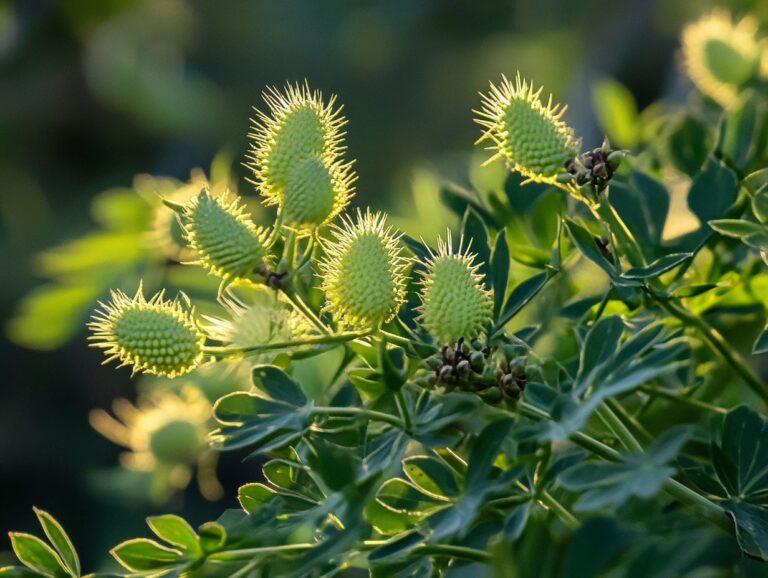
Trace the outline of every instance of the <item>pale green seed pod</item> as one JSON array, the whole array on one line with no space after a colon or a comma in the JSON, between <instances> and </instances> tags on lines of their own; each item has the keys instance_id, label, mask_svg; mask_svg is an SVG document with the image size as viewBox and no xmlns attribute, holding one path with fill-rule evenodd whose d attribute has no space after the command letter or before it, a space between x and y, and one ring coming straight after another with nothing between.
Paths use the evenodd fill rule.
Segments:
<instances>
[{"instance_id":1,"label":"pale green seed pod","mask_svg":"<svg viewBox=\"0 0 768 578\"><path fill-rule=\"evenodd\" d=\"M324 224L330 221L346 207L353 194L353 183L356 177L351 171L351 165L334 161L330 165L321 155L312 155L301 161L290 173L286 182L281 203L284 222L287 226L302 229Z\"/></svg>"},{"instance_id":2,"label":"pale green seed pod","mask_svg":"<svg viewBox=\"0 0 768 578\"><path fill-rule=\"evenodd\" d=\"M715 9L698 20L686 26L682 34L682 52L684 65L688 75L699 91L725 107L735 100L742 86L757 76L760 72L763 48L757 37L758 25L754 18L747 16L734 23L732 16L726 9Z\"/></svg>"},{"instance_id":3,"label":"pale green seed pod","mask_svg":"<svg viewBox=\"0 0 768 578\"><path fill-rule=\"evenodd\" d=\"M553 104L551 94L546 105L539 99L543 88L536 90L518 74L514 83L503 77L498 87L491 82L488 94L482 94L482 109L474 112L480 116L475 121L486 129L477 143L489 140L493 143L487 148L496 152L487 162L491 162L502 157L511 171L519 172L529 181L556 184L558 175L563 172L565 162L579 154L580 142L574 135L574 131L561 118L567 107Z\"/></svg>"},{"instance_id":4,"label":"pale green seed pod","mask_svg":"<svg viewBox=\"0 0 768 578\"><path fill-rule=\"evenodd\" d=\"M380 213L372 214L368 209L364 215L358 209L356 223L347 218L341 227L335 227L333 231L334 239L323 243L326 255L320 266L323 279L322 285L327 301L326 308L341 324L360 329L375 329L395 316L405 297L405 280L404 273L407 262L400 254L399 235L386 225L386 217Z\"/></svg>"},{"instance_id":5,"label":"pale green seed pod","mask_svg":"<svg viewBox=\"0 0 768 578\"><path fill-rule=\"evenodd\" d=\"M184 306L178 300L164 301L162 290L148 301L144 298L141 286L133 298L118 290L111 292L111 300L107 303L100 303L102 310L97 310L88 325L93 334L89 338L91 346L103 349L107 357L104 364L116 359L121 362L119 366L132 366L133 373L140 372L173 377L186 373L202 362L205 337L199 329L194 319L194 311L183 293Z\"/></svg>"},{"instance_id":6,"label":"pale green seed pod","mask_svg":"<svg viewBox=\"0 0 768 578\"><path fill-rule=\"evenodd\" d=\"M249 136L252 140L247 165L254 173L254 183L267 203L283 207L284 202L292 204L287 209L298 224L318 224L329 220L344 208L353 191L348 187L354 179L349 166L340 160L344 148L341 143L344 135L342 128L347 121L341 114L341 107L335 107L335 95L324 103L320 91L311 91L306 83L293 85L288 84L283 93L271 87L262 95L268 107L268 114L258 111ZM330 183L309 187L307 172L318 171L319 167L324 167L330 176ZM319 192L320 199L308 200L306 194ZM311 157L318 159L319 163L310 163L300 168ZM334 191L334 186L342 188ZM289 185L293 190L287 192Z\"/></svg>"},{"instance_id":7,"label":"pale green seed pod","mask_svg":"<svg viewBox=\"0 0 768 578\"><path fill-rule=\"evenodd\" d=\"M157 425L156 429L149 432L148 440L149 450L156 460L169 464L182 464L194 462L206 445L205 436L199 423L186 419L176 418Z\"/></svg>"},{"instance_id":8,"label":"pale green seed pod","mask_svg":"<svg viewBox=\"0 0 768 578\"><path fill-rule=\"evenodd\" d=\"M198 263L227 283L233 280L249 276L266 258L267 231L263 228L255 225L237 199L229 200L227 195L214 195L207 189L203 189L200 194L193 198L181 209L180 220L183 227L185 236L190 246L200 257Z\"/></svg>"},{"instance_id":9,"label":"pale green seed pod","mask_svg":"<svg viewBox=\"0 0 768 578\"><path fill-rule=\"evenodd\" d=\"M484 287L482 277L477 271L479 265L474 264L475 255L469 253L460 246L457 252L452 251L450 232L446 241L438 239L438 253L432 255L426 266L422 282L420 315L420 320L425 329L441 344L448 345L457 341L461 338L468 340L478 336L489 323L492 316L492 294Z\"/></svg>"}]
</instances>

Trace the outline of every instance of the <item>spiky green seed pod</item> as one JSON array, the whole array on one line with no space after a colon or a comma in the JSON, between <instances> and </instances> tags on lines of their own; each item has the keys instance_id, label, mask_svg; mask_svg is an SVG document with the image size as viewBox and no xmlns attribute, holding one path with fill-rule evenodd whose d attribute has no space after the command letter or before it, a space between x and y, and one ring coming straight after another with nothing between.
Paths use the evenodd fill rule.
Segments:
<instances>
[{"instance_id":1,"label":"spiky green seed pod","mask_svg":"<svg viewBox=\"0 0 768 578\"><path fill-rule=\"evenodd\" d=\"M474 264L475 256L462 249L461 243L457 252L453 252L450 233L445 241L438 239L438 253L430 256L422 281L420 319L426 330L440 343L445 345L453 343L462 338L470 339L480 334L492 318L492 296L484 286L481 276L477 271L478 265Z\"/></svg>"},{"instance_id":2,"label":"spiky green seed pod","mask_svg":"<svg viewBox=\"0 0 768 578\"><path fill-rule=\"evenodd\" d=\"M477 142L492 141L488 149L496 152L486 163L491 162L498 158L503 158L510 170L518 172L530 181L557 184L557 177L563 170L565 162L578 154L581 142L574 136L574 130L561 119L567 107L553 104L551 94L545 106L540 98L543 87L536 90L518 74L514 83L503 76L498 87L491 82L488 94L481 94L482 102L481 110L474 112L480 116L475 121L486 129Z\"/></svg>"},{"instance_id":3,"label":"spiky green seed pod","mask_svg":"<svg viewBox=\"0 0 768 578\"><path fill-rule=\"evenodd\" d=\"M200 424L184 419L176 418L161 424L155 429L149 433L148 440L149 450L158 461L170 464L180 464L194 462L205 445L204 432L201 431Z\"/></svg>"},{"instance_id":4,"label":"spiky green seed pod","mask_svg":"<svg viewBox=\"0 0 768 578\"><path fill-rule=\"evenodd\" d=\"M111 291L111 300L107 303L100 302L101 310L97 310L88 325L93 335L88 338L93 341L92 346L103 349L107 357L104 364L117 359L121 362L120 366L132 366L133 373L141 372L173 377L186 373L198 365L203 357L203 346L205 338L194 320L194 312L183 293L184 305L177 300L165 301L161 290L148 301L144 298L141 285L132 299L120 290Z\"/></svg>"},{"instance_id":5,"label":"spiky green seed pod","mask_svg":"<svg viewBox=\"0 0 768 578\"><path fill-rule=\"evenodd\" d=\"M264 261L266 254L267 231L253 223L237 199L230 200L227 195L214 195L208 189L204 189L182 207L180 218L188 243L200 256L199 264L203 266L226 283L238 278L247 277Z\"/></svg>"},{"instance_id":6,"label":"spiky green seed pod","mask_svg":"<svg viewBox=\"0 0 768 578\"><path fill-rule=\"evenodd\" d=\"M684 66L690 78L700 91L723 106L727 106L737 98L740 87L757 76L760 70L762 55L762 47L757 38L758 24L754 18L747 16L734 23L732 16L727 10L717 9L685 27L682 34L682 50Z\"/></svg>"},{"instance_id":7,"label":"spiky green seed pod","mask_svg":"<svg viewBox=\"0 0 768 578\"><path fill-rule=\"evenodd\" d=\"M319 157L326 168L339 167L339 159L344 149L341 144L344 135L341 129L346 122L341 113L341 107L335 108L335 95L324 104L320 91L311 91L306 84L287 85L282 93L272 86L262 95L269 109L268 114L258 111L249 136L252 140L247 164L254 174L255 184L267 203L281 205L284 199L284 192L296 168L309 157Z\"/></svg>"},{"instance_id":8,"label":"spiky green seed pod","mask_svg":"<svg viewBox=\"0 0 768 578\"><path fill-rule=\"evenodd\" d=\"M319 155L312 155L303 160L291 171L286 182L281 203L284 221L288 226L301 229L319 225L329 222L345 208L353 194L352 184L356 178L351 169L351 165L335 161L330 163Z\"/></svg>"},{"instance_id":9,"label":"spiky green seed pod","mask_svg":"<svg viewBox=\"0 0 768 578\"><path fill-rule=\"evenodd\" d=\"M364 215L358 209L356 222L346 218L342 227L333 227L334 238L323 243L326 255L320 266L323 279L322 287L325 292L327 302L326 307L341 324L360 329L374 329L394 317L404 300L405 292L405 281L404 272L407 261L400 254L399 235L386 225L386 217L380 213L372 214L368 209Z\"/></svg>"}]
</instances>

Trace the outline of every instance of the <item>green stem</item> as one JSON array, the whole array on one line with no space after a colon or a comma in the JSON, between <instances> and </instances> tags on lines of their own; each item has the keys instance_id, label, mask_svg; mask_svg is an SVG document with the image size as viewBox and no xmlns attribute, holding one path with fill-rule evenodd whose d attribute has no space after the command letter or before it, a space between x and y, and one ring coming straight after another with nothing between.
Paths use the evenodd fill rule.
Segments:
<instances>
[{"instance_id":1,"label":"green stem","mask_svg":"<svg viewBox=\"0 0 768 578\"><path fill-rule=\"evenodd\" d=\"M605 400L606 405L615 413L616 413L627 426L634 435L639 437L644 443L650 443L653 439L652 434L631 414L630 414L618 400L614 398L609 398Z\"/></svg>"},{"instance_id":2,"label":"green stem","mask_svg":"<svg viewBox=\"0 0 768 578\"><path fill-rule=\"evenodd\" d=\"M408 426L404 420L392 415L385 413L363 408L351 407L342 407L323 406L312 408L312 413L316 415L325 415L335 417L361 417L372 421L376 421L390 424L400 429L407 430Z\"/></svg>"},{"instance_id":3,"label":"green stem","mask_svg":"<svg viewBox=\"0 0 768 578\"><path fill-rule=\"evenodd\" d=\"M402 389L397 389L394 394L397 406L406 430L407 432L411 432L413 428L412 418L402 391Z\"/></svg>"},{"instance_id":4,"label":"green stem","mask_svg":"<svg viewBox=\"0 0 768 578\"><path fill-rule=\"evenodd\" d=\"M568 528L572 529L577 529L580 525L579 520L548 492L542 489L538 496L539 501L548 509L555 513Z\"/></svg>"},{"instance_id":5,"label":"green stem","mask_svg":"<svg viewBox=\"0 0 768 578\"><path fill-rule=\"evenodd\" d=\"M675 480L670 478L664 484L665 491L679 501L691 507L705 519L731 534L735 532L725 512L720 506ZM576 432L569 437L575 443L607 461L620 462L623 458L620 453L599 441L581 432ZM518 406L521 414L536 420L551 419L548 413L525 402L521 402ZM640 445L635 439L633 444Z\"/></svg>"},{"instance_id":6,"label":"green stem","mask_svg":"<svg viewBox=\"0 0 768 578\"><path fill-rule=\"evenodd\" d=\"M640 390L650 395L659 397L706 411L723 415L728 413L727 409L693 398L688 397L668 388L649 386L640 386Z\"/></svg>"},{"instance_id":7,"label":"green stem","mask_svg":"<svg viewBox=\"0 0 768 578\"><path fill-rule=\"evenodd\" d=\"M325 335L329 335L332 332L294 290L284 290L283 293L289 300L294 307L312 324Z\"/></svg>"},{"instance_id":8,"label":"green stem","mask_svg":"<svg viewBox=\"0 0 768 578\"><path fill-rule=\"evenodd\" d=\"M406 338L386 331L381 328L378 333L384 340L388 342L405 348L411 345L411 341Z\"/></svg>"},{"instance_id":9,"label":"green stem","mask_svg":"<svg viewBox=\"0 0 768 578\"><path fill-rule=\"evenodd\" d=\"M682 306L660 297L652 289L645 287L645 293L665 311L677 319L685 325L698 331L712 350L726 361L744 381L764 402L768 403L768 387L745 360L726 340L715 328L710 325L701 317L693 314Z\"/></svg>"},{"instance_id":10,"label":"green stem","mask_svg":"<svg viewBox=\"0 0 768 578\"><path fill-rule=\"evenodd\" d=\"M267 343L244 347L204 347L203 352L219 358L225 358L244 354L297 347L309 345L318 345L347 342L363 337L368 336L369 332L346 332L330 335L320 336L301 340Z\"/></svg>"},{"instance_id":11,"label":"green stem","mask_svg":"<svg viewBox=\"0 0 768 578\"><path fill-rule=\"evenodd\" d=\"M493 560L488 552L472 548L447 544L420 544L411 549L414 554L458 558L487 564ZM319 543L301 543L276 546L259 547L233 550L211 554L208 558L212 560L238 560L249 559L254 556L285 553L286 554L303 552L317 547ZM361 551L369 551L389 543L383 540L366 540L361 543L357 549Z\"/></svg>"},{"instance_id":12,"label":"green stem","mask_svg":"<svg viewBox=\"0 0 768 578\"><path fill-rule=\"evenodd\" d=\"M635 438L621 419L605 404L601 404L596 411L599 418L605 423L608 428L619 440L626 449L632 452L639 453L643 453L643 448L639 441Z\"/></svg>"}]
</instances>

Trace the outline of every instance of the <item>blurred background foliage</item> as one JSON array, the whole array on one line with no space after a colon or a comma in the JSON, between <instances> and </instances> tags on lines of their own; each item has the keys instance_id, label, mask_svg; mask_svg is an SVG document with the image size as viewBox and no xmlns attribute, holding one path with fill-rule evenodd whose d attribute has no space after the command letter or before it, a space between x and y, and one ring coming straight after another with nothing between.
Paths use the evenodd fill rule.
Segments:
<instances>
[{"instance_id":1,"label":"blurred background foliage","mask_svg":"<svg viewBox=\"0 0 768 578\"><path fill-rule=\"evenodd\" d=\"M182 510L195 525L236 504L232 491L213 504L201 496L217 494L205 481L164 498L172 502L151 507L151 477L115 470L119 449L89 428L87 415L95 408L108 408L115 397L136 397L126 373L98 368L99 354L88 349L83 338L86 313L107 288L140 276L169 275L164 259L181 257L178 246L147 243L147 223L157 232L175 226L157 215L158 193L183 195L195 192L202 181L252 194L241 161L247 145L248 120L264 86L305 79L326 93L338 93L348 119L348 146L360 177L355 204L392 211L394 222L413 236L432 237L455 218L436 201L445 180L480 190L499 189L506 173L500 163L479 172L485 154L471 148L479 133L471 114L488 82L518 69L571 106L566 116L590 149L607 133L615 144L632 149L654 126L643 122L643 111L656 100L683 103L689 88L679 72L679 28L713 4L702 0L532 1L389 0L230 0L225 3L185 0L0 0L0 318L3 322L0 403L0 528L31 529L34 523L29 504L38 504L65 521L88 566L99 564L103 552L126 536L141 532L146 514ZM225 489L259 477L257 464L241 463L239 455L223 457L218 472ZM213 282L191 267L162 282L210 296ZM768 4L759 0L724 1L735 13L751 12L766 26ZM671 222L682 232L690 215L679 214L674 195ZM205 393L213 400L227 389L216 375L210 382L223 389ZM140 382L139 387L169 388Z\"/></svg>"}]
</instances>

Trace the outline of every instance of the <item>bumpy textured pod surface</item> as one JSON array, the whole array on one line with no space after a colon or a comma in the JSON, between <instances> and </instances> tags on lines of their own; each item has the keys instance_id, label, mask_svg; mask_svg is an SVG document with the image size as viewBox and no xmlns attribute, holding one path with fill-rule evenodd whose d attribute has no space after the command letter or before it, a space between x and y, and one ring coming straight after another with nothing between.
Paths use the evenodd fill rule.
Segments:
<instances>
[{"instance_id":1,"label":"bumpy textured pod surface","mask_svg":"<svg viewBox=\"0 0 768 578\"><path fill-rule=\"evenodd\" d=\"M100 303L101 309L97 310L88 326L92 330L91 345L103 349L107 357L104 364L116 359L121 362L120 366L132 366L134 373L139 371L172 377L186 373L198 365L203 357L203 346L205 338L195 322L191 305L184 306L177 300L169 301L163 300L163 292L158 293L147 301L143 296L141 286L133 298L120 291L112 291L109 303Z\"/></svg>"},{"instance_id":2,"label":"bumpy textured pod surface","mask_svg":"<svg viewBox=\"0 0 768 578\"><path fill-rule=\"evenodd\" d=\"M699 90L723 106L729 105L738 95L739 88L759 74L761 63L762 47L757 38L758 24L754 18L745 17L735 23L727 10L717 9L687 26L682 32L682 49L684 65L689 76Z\"/></svg>"},{"instance_id":3,"label":"bumpy textured pod surface","mask_svg":"<svg viewBox=\"0 0 768 578\"><path fill-rule=\"evenodd\" d=\"M421 295L421 321L426 330L440 343L446 345L457 341L461 338L470 339L476 336L486 327L492 316L492 297L489 291L484 288L481 276L477 272L478 265L474 264L475 256L459 248L457 252L452 250L450 234L446 241L438 240L438 253L431 257L424 274Z\"/></svg>"},{"instance_id":4,"label":"bumpy textured pod surface","mask_svg":"<svg viewBox=\"0 0 768 578\"><path fill-rule=\"evenodd\" d=\"M475 121L486 129L477 143L489 140L493 143L487 148L496 152L487 163L502 157L511 170L518 172L531 181L555 183L557 175L563 172L565 162L579 153L580 144L573 131L561 118L566 110L565 106L553 105L551 94L546 105L540 100L542 88L535 90L531 84L521 78L519 72L514 82L504 77L498 86L491 83L488 94L482 94L482 109L474 112L480 116Z\"/></svg>"},{"instance_id":5,"label":"bumpy textured pod surface","mask_svg":"<svg viewBox=\"0 0 768 578\"><path fill-rule=\"evenodd\" d=\"M216 196L205 189L185 205L181 214L181 220L189 246L200 255L199 263L215 275L227 281L249 275L265 259L267 232L254 224L236 199L230 200L226 195Z\"/></svg>"},{"instance_id":6,"label":"bumpy textured pod surface","mask_svg":"<svg viewBox=\"0 0 768 578\"><path fill-rule=\"evenodd\" d=\"M372 214L369 210L363 215L358 209L356 222L346 219L341 227L335 227L333 231L334 239L323 243L326 255L320 266L323 279L322 287L325 292L327 301L326 308L342 324L361 329L373 329L394 317L404 300L405 290L404 272L407 261L400 254L399 235L386 225L386 218L381 214Z\"/></svg>"},{"instance_id":7,"label":"bumpy textured pod surface","mask_svg":"<svg viewBox=\"0 0 768 578\"><path fill-rule=\"evenodd\" d=\"M341 107L335 108L335 95L324 104L321 92L310 90L306 84L287 85L283 92L271 87L262 95L268 107L268 114L258 111L250 133L251 143L247 164L254 174L256 185L268 204L282 204L285 189L297 167L309 157L319 157L326 167L338 166L339 159L344 149L341 144L343 136L342 128L347 121L341 116Z\"/></svg>"},{"instance_id":8,"label":"bumpy textured pod surface","mask_svg":"<svg viewBox=\"0 0 768 578\"><path fill-rule=\"evenodd\" d=\"M287 179L281 203L284 221L289 227L304 228L328 223L346 207L353 193L352 185L355 179L350 165L334 161L329 164L321 155L312 155L303 160L292 170Z\"/></svg>"}]
</instances>

